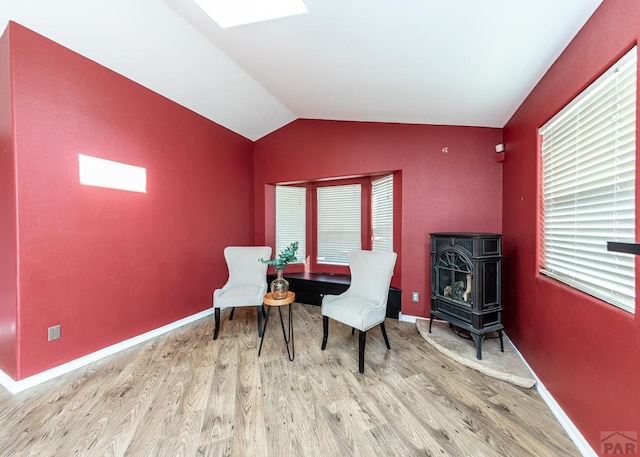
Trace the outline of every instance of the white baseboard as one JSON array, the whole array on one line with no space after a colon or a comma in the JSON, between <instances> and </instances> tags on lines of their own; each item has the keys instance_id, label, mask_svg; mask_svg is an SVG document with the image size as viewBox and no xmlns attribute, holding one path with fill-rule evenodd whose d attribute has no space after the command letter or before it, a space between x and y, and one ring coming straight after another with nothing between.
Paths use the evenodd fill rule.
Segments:
<instances>
[{"instance_id":1,"label":"white baseboard","mask_svg":"<svg viewBox=\"0 0 640 457\"><path fill-rule=\"evenodd\" d=\"M129 339L63 364L32 376L16 381L1 370L0 371L0 384L12 394L20 392L45 382L106 357L150 339L213 314L213 307L195 314Z\"/></svg>"},{"instance_id":2,"label":"white baseboard","mask_svg":"<svg viewBox=\"0 0 640 457\"><path fill-rule=\"evenodd\" d=\"M403 322L416 323L417 321L418 317L410 315L406 315L401 312L400 311L398 318L399 321Z\"/></svg>"},{"instance_id":3,"label":"white baseboard","mask_svg":"<svg viewBox=\"0 0 640 457\"><path fill-rule=\"evenodd\" d=\"M536 388L540 395L562 426L570 438L584 457L597 457L598 455L590 446L584 437L563 410L532 369L513 343L511 342L516 352L526 366L532 374L536 381Z\"/></svg>"}]
</instances>

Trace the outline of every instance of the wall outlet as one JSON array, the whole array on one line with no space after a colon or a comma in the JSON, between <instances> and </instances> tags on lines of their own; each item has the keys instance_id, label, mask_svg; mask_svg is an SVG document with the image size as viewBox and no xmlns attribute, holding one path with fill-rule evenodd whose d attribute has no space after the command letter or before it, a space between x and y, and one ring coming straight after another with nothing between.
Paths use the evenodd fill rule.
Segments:
<instances>
[{"instance_id":1,"label":"wall outlet","mask_svg":"<svg viewBox=\"0 0 640 457\"><path fill-rule=\"evenodd\" d=\"M419 302L419 292L412 292L412 302Z\"/></svg>"},{"instance_id":2,"label":"wall outlet","mask_svg":"<svg viewBox=\"0 0 640 457\"><path fill-rule=\"evenodd\" d=\"M48 328L48 341L58 340L61 336L61 324L54 326Z\"/></svg>"}]
</instances>

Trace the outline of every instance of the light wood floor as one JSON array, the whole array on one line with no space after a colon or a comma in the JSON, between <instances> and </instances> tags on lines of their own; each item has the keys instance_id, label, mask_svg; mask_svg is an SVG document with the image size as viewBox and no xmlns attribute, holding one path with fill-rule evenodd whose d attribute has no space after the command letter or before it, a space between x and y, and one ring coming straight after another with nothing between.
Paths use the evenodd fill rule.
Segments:
<instances>
[{"instance_id":1,"label":"light wood floor","mask_svg":"<svg viewBox=\"0 0 640 457\"><path fill-rule=\"evenodd\" d=\"M276 309L272 314L260 359L257 355L259 342L257 335L255 309L237 308L233 321L228 321L229 311L222 312L220 338L212 342L213 315L14 396L0 388L0 456L274 456L568 456L580 455L535 390L524 389L485 376L447 359L420 338L415 325L387 319L386 324L392 350L387 351L378 327L368 332L365 374L357 373L357 335L341 324L331 322L327 349L321 352L322 328L320 307L294 304L295 361L288 361Z\"/></svg>"}]
</instances>

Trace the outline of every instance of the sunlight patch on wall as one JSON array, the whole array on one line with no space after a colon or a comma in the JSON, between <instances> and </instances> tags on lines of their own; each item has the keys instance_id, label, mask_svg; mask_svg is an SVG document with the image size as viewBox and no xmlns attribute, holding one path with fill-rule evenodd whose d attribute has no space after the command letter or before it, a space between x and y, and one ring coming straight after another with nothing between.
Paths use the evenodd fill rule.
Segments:
<instances>
[{"instance_id":1,"label":"sunlight patch on wall","mask_svg":"<svg viewBox=\"0 0 640 457\"><path fill-rule=\"evenodd\" d=\"M80 183L85 185L137 192L146 193L146 168L131 165L81 154L78 154L79 166L79 175Z\"/></svg>"}]
</instances>

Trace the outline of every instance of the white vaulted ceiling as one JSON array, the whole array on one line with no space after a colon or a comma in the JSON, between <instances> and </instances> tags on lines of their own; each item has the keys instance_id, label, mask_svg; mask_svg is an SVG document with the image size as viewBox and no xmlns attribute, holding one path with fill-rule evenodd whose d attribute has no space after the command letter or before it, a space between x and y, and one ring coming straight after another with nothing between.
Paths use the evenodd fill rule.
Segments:
<instances>
[{"instance_id":1,"label":"white vaulted ceiling","mask_svg":"<svg viewBox=\"0 0 640 457\"><path fill-rule=\"evenodd\" d=\"M297 118L502 127L602 0L304 0L310 13L223 30L190 0L0 0L0 28L11 19L254 141Z\"/></svg>"}]
</instances>

